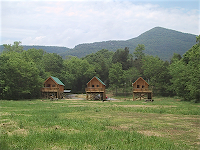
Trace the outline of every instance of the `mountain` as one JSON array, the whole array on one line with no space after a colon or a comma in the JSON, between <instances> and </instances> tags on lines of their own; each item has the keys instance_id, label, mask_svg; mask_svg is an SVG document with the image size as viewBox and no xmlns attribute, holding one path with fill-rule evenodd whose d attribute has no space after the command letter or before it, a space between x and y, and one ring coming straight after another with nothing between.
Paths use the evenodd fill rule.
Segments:
<instances>
[{"instance_id":1,"label":"mountain","mask_svg":"<svg viewBox=\"0 0 200 150\"><path fill-rule=\"evenodd\" d=\"M188 50L195 44L196 44L196 35L181 32L173 30L160 27L157 27L145 32L139 36L138 37L127 40L111 41L107 41L90 43L80 44L71 49L65 47L47 46L23 46L25 50L29 49L30 48L42 49L50 53L54 52L60 55L64 58L68 55L76 56L80 58L92 53L94 53L102 49L107 49L111 51L115 51L120 48L124 49L125 47L129 47L130 54L131 52L132 54L135 48L136 48L138 44L143 44L145 45L145 49L144 53L155 56L157 56L164 60L170 60L170 59L173 55L173 53L177 53L182 55ZM2 50L2 46L1 45L0 50L1 51Z\"/></svg>"},{"instance_id":2,"label":"mountain","mask_svg":"<svg viewBox=\"0 0 200 150\"><path fill-rule=\"evenodd\" d=\"M71 50L69 48L65 47L51 46L38 46L34 45L32 46L22 45L24 50L32 49L33 48L38 49L42 49L47 52L50 53L56 53L60 55L60 54L64 53L69 50ZM0 45L0 52L2 52L4 48L3 45Z\"/></svg>"},{"instance_id":3,"label":"mountain","mask_svg":"<svg viewBox=\"0 0 200 150\"><path fill-rule=\"evenodd\" d=\"M61 54L66 52L70 50L70 48L65 47L51 46L29 46L23 45L25 51L26 50L33 48L38 49L42 49L47 52L50 53L57 53L58 55L62 55Z\"/></svg>"},{"instance_id":4,"label":"mountain","mask_svg":"<svg viewBox=\"0 0 200 150\"><path fill-rule=\"evenodd\" d=\"M72 49L68 51L61 55L72 55L80 57L82 57L88 54L97 52L99 50L103 49L107 49L111 51L115 51L120 48L130 47L129 48L130 54L131 52L132 54L135 48L136 48L138 44L144 44L145 46L145 53L150 55L157 56L164 60L170 60L170 59L173 55L173 53L177 53L182 55L193 46L196 42L196 35L189 34L180 32L173 30L167 29L160 27L156 27L152 29L146 32L145 32L139 36L138 37L123 41L110 41L98 42L86 44L80 44L76 46Z\"/></svg>"}]
</instances>

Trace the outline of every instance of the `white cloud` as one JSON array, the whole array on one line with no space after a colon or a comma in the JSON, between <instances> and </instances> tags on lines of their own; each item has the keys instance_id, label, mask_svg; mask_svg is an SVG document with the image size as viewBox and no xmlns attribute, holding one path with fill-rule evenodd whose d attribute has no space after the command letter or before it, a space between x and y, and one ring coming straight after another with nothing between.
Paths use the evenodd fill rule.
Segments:
<instances>
[{"instance_id":1,"label":"white cloud","mask_svg":"<svg viewBox=\"0 0 200 150\"><path fill-rule=\"evenodd\" d=\"M199 11L194 9L186 10L183 8L165 8L161 7L157 4L145 3L136 3L133 1L63 1L12 1L10 2L2 1L1 39L2 38L1 44L3 44L7 41L15 40L22 41L22 44L29 45L33 44L36 45L45 45L64 46L72 48L77 44L110 40L124 40L133 38L150 29L156 26L159 26L193 34L200 34L199 29Z\"/></svg>"}]
</instances>

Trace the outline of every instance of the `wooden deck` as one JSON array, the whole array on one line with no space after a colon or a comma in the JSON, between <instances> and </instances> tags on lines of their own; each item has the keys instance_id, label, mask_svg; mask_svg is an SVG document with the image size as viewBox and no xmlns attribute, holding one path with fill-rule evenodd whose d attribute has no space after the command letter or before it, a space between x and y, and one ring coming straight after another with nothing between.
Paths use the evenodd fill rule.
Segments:
<instances>
[{"instance_id":1,"label":"wooden deck","mask_svg":"<svg viewBox=\"0 0 200 150\"><path fill-rule=\"evenodd\" d=\"M41 91L44 92L58 92L59 90L59 88L57 87L43 87Z\"/></svg>"},{"instance_id":2,"label":"wooden deck","mask_svg":"<svg viewBox=\"0 0 200 150\"><path fill-rule=\"evenodd\" d=\"M106 99L105 88L100 88L94 87L96 88L92 87L88 87L90 88L85 88L86 94L86 99L89 100L93 100L97 99L95 98L98 94L98 97L100 94L100 99L98 100L105 100Z\"/></svg>"},{"instance_id":3,"label":"wooden deck","mask_svg":"<svg viewBox=\"0 0 200 150\"><path fill-rule=\"evenodd\" d=\"M94 87L96 88L85 88L86 93L90 93L95 92L93 93L101 92L99 93L104 92L105 92L105 88L98 88Z\"/></svg>"},{"instance_id":4,"label":"wooden deck","mask_svg":"<svg viewBox=\"0 0 200 150\"><path fill-rule=\"evenodd\" d=\"M152 91L152 89L150 88L133 88L133 93L151 93Z\"/></svg>"},{"instance_id":5,"label":"wooden deck","mask_svg":"<svg viewBox=\"0 0 200 150\"><path fill-rule=\"evenodd\" d=\"M47 99L51 98L52 95L55 96L55 97L60 99L63 98L63 91L60 91L58 87L43 87L41 90L42 94L44 98L49 98Z\"/></svg>"},{"instance_id":6,"label":"wooden deck","mask_svg":"<svg viewBox=\"0 0 200 150\"><path fill-rule=\"evenodd\" d=\"M133 101L136 100L136 96L139 95L139 98L141 101L142 95L147 95L147 99L152 99L152 94L153 96L152 91L152 89L150 88L133 88Z\"/></svg>"}]
</instances>

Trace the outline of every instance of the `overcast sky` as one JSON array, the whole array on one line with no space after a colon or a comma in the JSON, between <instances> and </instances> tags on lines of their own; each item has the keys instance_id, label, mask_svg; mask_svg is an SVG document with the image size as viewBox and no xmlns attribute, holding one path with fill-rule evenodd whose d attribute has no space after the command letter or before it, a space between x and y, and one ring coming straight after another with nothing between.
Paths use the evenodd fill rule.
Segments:
<instances>
[{"instance_id":1,"label":"overcast sky","mask_svg":"<svg viewBox=\"0 0 200 150\"><path fill-rule=\"evenodd\" d=\"M57 1L39 0L18 1L14 0L1 0L1 30L0 44L12 44L16 41L21 41L23 45L35 45L58 46L64 46L69 48L73 48L76 45L84 43L88 43L112 40L127 40L138 36L146 31L158 26L183 32L198 35L200 34L200 4L199 0L170 0L166 1L160 0L78 0L74 1L66 0Z\"/></svg>"}]
</instances>

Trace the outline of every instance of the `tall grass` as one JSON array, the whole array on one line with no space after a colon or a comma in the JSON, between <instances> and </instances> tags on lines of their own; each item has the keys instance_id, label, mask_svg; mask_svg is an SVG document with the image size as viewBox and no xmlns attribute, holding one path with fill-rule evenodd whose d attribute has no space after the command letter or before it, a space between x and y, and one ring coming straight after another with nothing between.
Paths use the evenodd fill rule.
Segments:
<instances>
[{"instance_id":1,"label":"tall grass","mask_svg":"<svg viewBox=\"0 0 200 150\"><path fill-rule=\"evenodd\" d=\"M178 131L188 134L183 130L188 130L188 127L178 126L174 124L174 120L163 120L162 115L163 114L177 115L184 117L185 115L190 116L196 115L197 117L192 120L188 120L190 125L192 124L198 126L198 121L199 109L199 105L181 102L171 99L159 99L153 103L144 103L141 101L126 101L98 102L81 100L77 101L73 100L67 100L51 101L47 100L43 101L39 100L25 101L0 101L1 110L0 111L1 116L0 121L0 149L6 150L7 149L128 149L149 150L153 149L157 150L180 149L198 149L198 145L192 144L193 141L196 141L192 134L187 135L194 140L190 143L185 143L186 140L183 136L181 141L177 135L172 138L168 136L147 135L137 132L143 130L151 130L158 131L161 133L165 130L161 128L171 129L176 127ZM126 106L140 105L143 107L128 107ZM178 123L185 123L184 120L179 120ZM155 117L149 114L156 114ZM158 121L158 115L161 119Z\"/></svg>"},{"instance_id":2,"label":"tall grass","mask_svg":"<svg viewBox=\"0 0 200 150\"><path fill-rule=\"evenodd\" d=\"M175 145L172 140L167 140L163 138L159 138L154 136L148 137L133 131L110 130L104 130L100 131L92 129L90 130L84 130L77 133L69 133L58 130L47 130L42 132L36 131L31 130L27 136L20 135L14 134L11 137L7 134L1 134L1 143L0 147L3 149L49 149L53 148L70 149L142 149L140 150L149 149L188 149L189 147L183 144Z\"/></svg>"}]
</instances>

